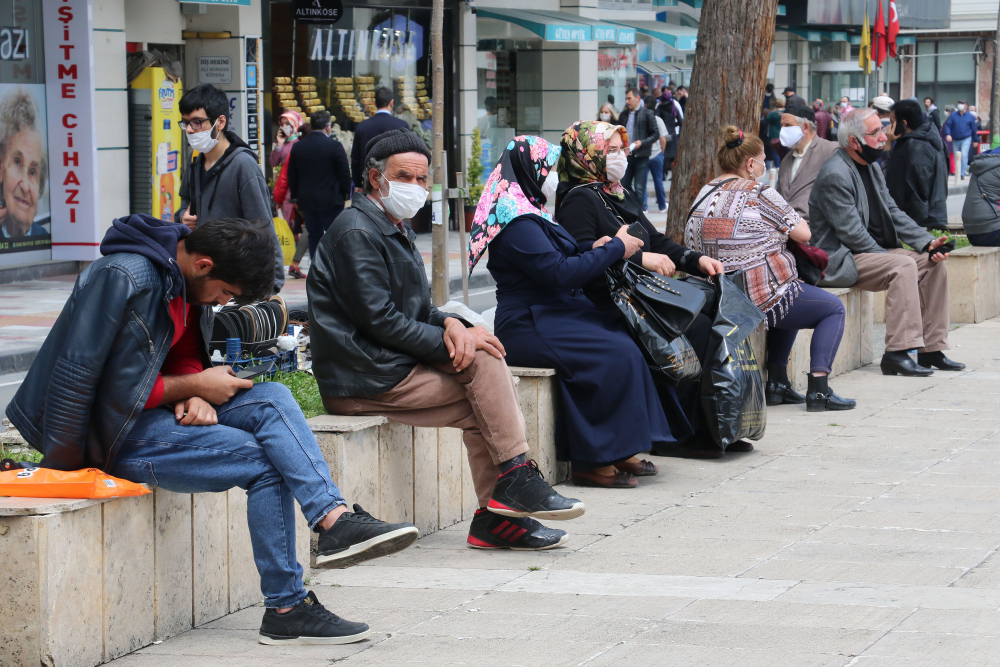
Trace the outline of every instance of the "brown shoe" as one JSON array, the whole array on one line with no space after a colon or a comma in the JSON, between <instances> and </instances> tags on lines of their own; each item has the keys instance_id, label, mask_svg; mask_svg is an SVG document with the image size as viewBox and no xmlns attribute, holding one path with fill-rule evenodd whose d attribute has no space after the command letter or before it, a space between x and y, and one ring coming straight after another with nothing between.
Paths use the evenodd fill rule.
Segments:
<instances>
[{"instance_id":1,"label":"brown shoe","mask_svg":"<svg viewBox=\"0 0 1000 667\"><path fill-rule=\"evenodd\" d=\"M602 475L593 471L579 472L573 471L572 478L575 485L606 488L635 488L638 483L637 477L627 472L618 470L614 475Z\"/></svg>"},{"instance_id":2,"label":"brown shoe","mask_svg":"<svg viewBox=\"0 0 1000 667\"><path fill-rule=\"evenodd\" d=\"M638 462L626 461L614 465L618 470L629 473L637 477L646 476L655 476L658 472L657 466L653 463L647 460L639 460Z\"/></svg>"}]
</instances>

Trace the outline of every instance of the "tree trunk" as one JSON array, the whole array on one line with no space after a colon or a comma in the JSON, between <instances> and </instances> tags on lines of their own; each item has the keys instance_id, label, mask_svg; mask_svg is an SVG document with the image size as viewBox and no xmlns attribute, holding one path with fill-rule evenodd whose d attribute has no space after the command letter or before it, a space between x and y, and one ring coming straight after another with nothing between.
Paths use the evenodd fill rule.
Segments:
<instances>
[{"instance_id":1,"label":"tree trunk","mask_svg":"<svg viewBox=\"0 0 1000 667\"><path fill-rule=\"evenodd\" d=\"M444 219L445 203L443 199L444 191L448 186L447 174L443 164L444 98L443 36L444 0L433 0L431 22L432 90L432 130L433 134L431 171L432 205L432 302L439 306L447 302L449 297L448 258L447 242L448 238L448 228Z\"/></svg>"},{"instance_id":2,"label":"tree trunk","mask_svg":"<svg viewBox=\"0 0 1000 667\"><path fill-rule=\"evenodd\" d=\"M722 128L729 124L737 126L747 134L758 135L767 72L774 35L778 0L705 0L702 11L688 101L671 183L667 235L681 242L689 211L699 190L716 175L715 156L719 146Z\"/></svg>"}]
</instances>

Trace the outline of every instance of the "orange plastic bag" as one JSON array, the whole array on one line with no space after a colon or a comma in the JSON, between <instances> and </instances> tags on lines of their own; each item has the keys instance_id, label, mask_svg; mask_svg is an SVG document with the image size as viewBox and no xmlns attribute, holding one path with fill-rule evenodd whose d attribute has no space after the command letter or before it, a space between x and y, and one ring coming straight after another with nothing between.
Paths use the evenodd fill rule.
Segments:
<instances>
[{"instance_id":1,"label":"orange plastic bag","mask_svg":"<svg viewBox=\"0 0 1000 667\"><path fill-rule=\"evenodd\" d=\"M142 495L152 492L141 485L111 476L95 468L73 471L64 471L34 467L25 469L0 472L0 496L85 499L100 499Z\"/></svg>"}]
</instances>

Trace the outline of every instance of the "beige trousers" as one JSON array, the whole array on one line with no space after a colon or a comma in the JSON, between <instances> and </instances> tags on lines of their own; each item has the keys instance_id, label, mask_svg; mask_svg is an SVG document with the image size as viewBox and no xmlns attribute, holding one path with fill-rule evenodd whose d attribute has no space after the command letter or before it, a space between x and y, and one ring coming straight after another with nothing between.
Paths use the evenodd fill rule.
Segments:
<instances>
[{"instance_id":1,"label":"beige trousers","mask_svg":"<svg viewBox=\"0 0 1000 667\"><path fill-rule=\"evenodd\" d=\"M858 279L854 286L865 291L886 291L886 351L900 351L916 348L920 353L948 350L949 312L948 277L945 262L936 263L930 261L927 254L904 249L890 249L887 254L867 253L853 255L858 271Z\"/></svg>"},{"instance_id":2,"label":"beige trousers","mask_svg":"<svg viewBox=\"0 0 1000 667\"><path fill-rule=\"evenodd\" d=\"M528 451L525 435L525 422L519 406L515 381L504 361L479 349L474 360L464 371L458 372L450 363L431 366L418 364L405 379L389 391L373 397L323 397L324 406L330 414L351 415L382 415L404 424L422 427L453 427L462 429L464 443L467 449L475 488L480 507L485 507L491 496L499 473L498 464Z\"/></svg>"}]
</instances>

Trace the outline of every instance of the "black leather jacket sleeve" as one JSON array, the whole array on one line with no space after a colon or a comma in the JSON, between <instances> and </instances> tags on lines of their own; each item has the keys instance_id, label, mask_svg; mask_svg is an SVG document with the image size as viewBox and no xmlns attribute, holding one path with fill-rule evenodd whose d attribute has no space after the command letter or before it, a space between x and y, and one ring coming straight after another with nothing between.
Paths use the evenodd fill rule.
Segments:
<instances>
[{"instance_id":1,"label":"black leather jacket sleeve","mask_svg":"<svg viewBox=\"0 0 1000 667\"><path fill-rule=\"evenodd\" d=\"M388 266L377 245L367 231L355 228L344 233L334 247L332 264L338 284L357 286L341 292L346 312L350 312L357 328L382 346L408 354L416 359L443 362L450 358L443 340L443 319L448 316L431 307L427 323L410 317L396 309L392 298Z\"/></svg>"},{"instance_id":2,"label":"black leather jacket sleeve","mask_svg":"<svg viewBox=\"0 0 1000 667\"><path fill-rule=\"evenodd\" d=\"M98 384L104 372L104 368L119 330L128 311L128 304L137 292L129 274L116 267L110 266L101 270L79 291L74 300L74 308L76 312L52 371L46 395L46 406L43 422L43 434L42 451L46 454L42 466L64 470L76 470L84 467L85 453L81 444L85 441Z\"/></svg>"}]
</instances>

